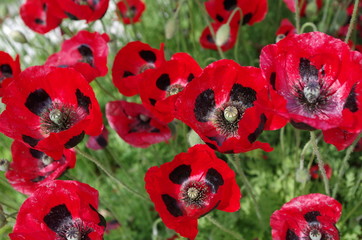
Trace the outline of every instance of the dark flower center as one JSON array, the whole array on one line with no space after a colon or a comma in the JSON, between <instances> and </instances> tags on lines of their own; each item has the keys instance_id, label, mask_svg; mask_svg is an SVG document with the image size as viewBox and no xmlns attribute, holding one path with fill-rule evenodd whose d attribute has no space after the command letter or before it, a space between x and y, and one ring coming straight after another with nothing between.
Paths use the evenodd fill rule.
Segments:
<instances>
[{"instance_id":1,"label":"dark flower center","mask_svg":"<svg viewBox=\"0 0 362 240\"><path fill-rule=\"evenodd\" d=\"M134 6L130 6L125 13L126 14L121 13L121 16L124 18L130 18L130 19L134 18L137 12L137 8Z\"/></svg>"},{"instance_id":2,"label":"dark flower center","mask_svg":"<svg viewBox=\"0 0 362 240\"><path fill-rule=\"evenodd\" d=\"M221 107L216 109L212 121L213 121L216 128L218 129L221 134L227 137L231 137L237 135L238 125L239 122L243 115L245 111L249 106L244 104L242 103L244 102L236 102L232 101L225 104Z\"/></svg>"},{"instance_id":3,"label":"dark flower center","mask_svg":"<svg viewBox=\"0 0 362 240\"><path fill-rule=\"evenodd\" d=\"M174 84L168 87L166 96L168 97L176 94L182 91L185 88L181 85L179 84Z\"/></svg>"},{"instance_id":4,"label":"dark flower center","mask_svg":"<svg viewBox=\"0 0 362 240\"><path fill-rule=\"evenodd\" d=\"M92 232L94 230L93 229L88 227L83 224L82 220L78 219L74 219L76 220L70 222L67 224L63 225L61 229L58 232L58 239L61 240L77 240L88 239L88 234Z\"/></svg>"},{"instance_id":5,"label":"dark flower center","mask_svg":"<svg viewBox=\"0 0 362 240\"><path fill-rule=\"evenodd\" d=\"M316 229L312 229L309 233L309 236L311 240L321 240L322 236L321 232L320 231Z\"/></svg>"},{"instance_id":6,"label":"dark flower center","mask_svg":"<svg viewBox=\"0 0 362 240\"><path fill-rule=\"evenodd\" d=\"M208 199L210 194L210 190L208 186L205 183L196 181L190 181L183 186L181 190L181 195L180 197L182 201L186 204L186 206L193 208L200 208L204 207L205 204Z\"/></svg>"},{"instance_id":7,"label":"dark flower center","mask_svg":"<svg viewBox=\"0 0 362 240\"><path fill-rule=\"evenodd\" d=\"M42 163L46 166L50 164L54 161L54 159L45 154L43 154L41 158Z\"/></svg>"},{"instance_id":8,"label":"dark flower center","mask_svg":"<svg viewBox=\"0 0 362 240\"><path fill-rule=\"evenodd\" d=\"M140 67L139 73L142 73L149 69L154 69L155 67L156 66L152 63L147 63L143 65Z\"/></svg>"},{"instance_id":9,"label":"dark flower center","mask_svg":"<svg viewBox=\"0 0 362 240\"><path fill-rule=\"evenodd\" d=\"M46 135L52 132L58 133L59 132L64 131L72 127L78 121L83 118L84 112L80 108L76 109L73 106L54 103L50 107L45 109L40 116L40 120L41 124L40 126L42 130Z\"/></svg>"},{"instance_id":10,"label":"dark flower center","mask_svg":"<svg viewBox=\"0 0 362 240\"><path fill-rule=\"evenodd\" d=\"M99 0L74 0L72 1L78 5L84 5L89 6L92 10L96 10L94 9L95 7L99 2Z\"/></svg>"},{"instance_id":11,"label":"dark flower center","mask_svg":"<svg viewBox=\"0 0 362 240\"><path fill-rule=\"evenodd\" d=\"M0 84L4 79L9 78L13 76L12 73L13 73L11 68L9 64L2 64L4 65L0 65Z\"/></svg>"}]
</instances>

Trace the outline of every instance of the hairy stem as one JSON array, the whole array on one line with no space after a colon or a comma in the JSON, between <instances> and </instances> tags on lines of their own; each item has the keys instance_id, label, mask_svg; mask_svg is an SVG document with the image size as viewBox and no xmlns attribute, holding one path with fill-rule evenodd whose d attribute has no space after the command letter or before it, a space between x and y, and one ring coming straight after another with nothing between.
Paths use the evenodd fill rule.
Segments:
<instances>
[{"instance_id":1,"label":"hairy stem","mask_svg":"<svg viewBox=\"0 0 362 240\"><path fill-rule=\"evenodd\" d=\"M349 40L351 36L352 31L356 23L357 17L358 13L357 15L358 10L359 0L355 0L352 16L351 20L349 24L348 31L344 42L347 43L348 43Z\"/></svg>"},{"instance_id":2,"label":"hairy stem","mask_svg":"<svg viewBox=\"0 0 362 240\"><path fill-rule=\"evenodd\" d=\"M240 234L229 229L228 229L221 224L216 220L210 216L208 216L210 215L206 216L206 220L207 219L221 230L226 233L230 234L232 236L236 239L240 240L244 240L244 239Z\"/></svg>"}]
</instances>

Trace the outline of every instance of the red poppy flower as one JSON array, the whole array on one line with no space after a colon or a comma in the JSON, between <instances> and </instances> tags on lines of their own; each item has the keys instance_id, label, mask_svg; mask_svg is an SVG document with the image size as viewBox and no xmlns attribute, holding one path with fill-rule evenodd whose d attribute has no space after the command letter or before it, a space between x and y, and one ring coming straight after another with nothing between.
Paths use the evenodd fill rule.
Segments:
<instances>
[{"instance_id":1,"label":"red poppy flower","mask_svg":"<svg viewBox=\"0 0 362 240\"><path fill-rule=\"evenodd\" d=\"M309 2L304 0L300 0L298 1L300 8L300 16L304 16L306 15L306 11L307 5ZM295 13L296 9L295 8L295 0L283 0L286 5L288 9L294 13ZM316 0L316 3L318 11L322 8L323 4L323 0ZM300 4L304 3L303 4L303 5Z\"/></svg>"},{"instance_id":2,"label":"red poppy flower","mask_svg":"<svg viewBox=\"0 0 362 240\"><path fill-rule=\"evenodd\" d=\"M108 144L108 137L109 133L106 127L104 127L102 132L100 135L96 136L90 136L86 144L86 147L95 150L99 150L105 148Z\"/></svg>"},{"instance_id":3,"label":"red poppy flower","mask_svg":"<svg viewBox=\"0 0 362 240\"><path fill-rule=\"evenodd\" d=\"M140 96L145 107L149 109L154 115L156 117L162 121L166 122L170 122L174 119L174 115L175 102L178 97L180 92L186 87L188 83L192 81L195 77L199 76L202 70L196 61L191 56L186 53L177 53L172 56L171 60L166 62L156 69L146 78L141 83Z\"/></svg>"},{"instance_id":4,"label":"red poppy flower","mask_svg":"<svg viewBox=\"0 0 362 240\"><path fill-rule=\"evenodd\" d=\"M310 174L312 179L319 179L320 177L319 172L319 168L318 164L316 164L312 166L311 167L309 170ZM326 173L327 178L330 179L332 175L332 169L329 164L324 164L324 169Z\"/></svg>"},{"instance_id":5,"label":"red poppy flower","mask_svg":"<svg viewBox=\"0 0 362 240\"><path fill-rule=\"evenodd\" d=\"M346 148L352 144L359 134L360 133L352 133L347 131L340 128L334 128L327 130L323 131L324 141L327 143L334 145L337 149L339 151L346 149Z\"/></svg>"},{"instance_id":6,"label":"red poppy flower","mask_svg":"<svg viewBox=\"0 0 362 240\"><path fill-rule=\"evenodd\" d=\"M124 101L114 101L106 104L106 116L108 121L110 125L124 141L135 147L145 148L152 144L158 143L163 141L167 141L171 136L171 132L169 128L166 123L162 122L153 116L142 104L132 103Z\"/></svg>"},{"instance_id":7,"label":"red poppy flower","mask_svg":"<svg viewBox=\"0 0 362 240\"><path fill-rule=\"evenodd\" d=\"M361 64L362 56L359 52L351 51L347 44L340 40L319 32L311 32L303 34L290 36L282 40L275 44L269 45L263 48L260 59L260 64L265 78L270 80L271 87L287 100L287 104L288 116L295 127L309 130L318 129L326 130L339 127L346 131L355 132L359 131L362 127L359 121L361 113L358 109L362 99L360 97L362 74Z\"/></svg>"},{"instance_id":8,"label":"red poppy flower","mask_svg":"<svg viewBox=\"0 0 362 240\"><path fill-rule=\"evenodd\" d=\"M50 56L44 64L50 66L65 67L69 67L73 68L79 72L90 82L97 77L106 75L108 71L107 62L108 51L108 47L107 42L109 42L109 38L107 34L92 33L84 30L77 32L77 34L69 39L64 41L61 48L61 51Z\"/></svg>"},{"instance_id":9,"label":"red poppy flower","mask_svg":"<svg viewBox=\"0 0 362 240\"><path fill-rule=\"evenodd\" d=\"M262 143L256 140L264 129L275 129L286 124L285 120L275 121L271 113L265 111L264 107L271 105L267 98L268 94L266 81L262 77L260 69L253 67L242 67L231 60L221 60L211 64L205 68L202 74L187 85L176 102L176 117L188 125L201 137L204 142L212 148L218 151L227 153L231 152L238 153L260 148L266 151L270 151L273 149L266 143Z\"/></svg>"},{"instance_id":10,"label":"red poppy flower","mask_svg":"<svg viewBox=\"0 0 362 240\"><path fill-rule=\"evenodd\" d=\"M203 31L201 35L199 40L202 47L208 49L217 50L217 47L214 39L211 33L209 26L207 26ZM232 24L230 24L230 29L229 36L225 42L225 43L220 46L220 47L222 51L226 51L234 47L235 43L236 43L239 27L239 25L231 27ZM224 23L215 22L211 23L211 24L215 34L216 34L218 30Z\"/></svg>"},{"instance_id":11,"label":"red poppy flower","mask_svg":"<svg viewBox=\"0 0 362 240\"><path fill-rule=\"evenodd\" d=\"M239 211L241 194L235 179L235 174L224 161L216 157L214 152L204 145L196 145L190 148L187 153L181 153L176 156L172 162L165 163L159 167L155 166L149 169L145 176L145 187L153 202L158 213L167 227L173 229L181 235L190 239L194 239L198 233L197 224L197 219L215 209L230 212Z\"/></svg>"},{"instance_id":12,"label":"red poppy flower","mask_svg":"<svg viewBox=\"0 0 362 240\"><path fill-rule=\"evenodd\" d=\"M33 193L40 185L51 181L59 177L66 169L74 167L76 160L76 155L74 151L70 149L65 149L62 157L58 159L54 159L48 156L44 153L34 149L30 148L21 142L19 141L14 141L11 147L12 156L13 160L10 165L10 169L6 173L6 177L12 186L21 193L29 195Z\"/></svg>"},{"instance_id":13,"label":"red poppy flower","mask_svg":"<svg viewBox=\"0 0 362 240\"><path fill-rule=\"evenodd\" d=\"M106 12L108 8L109 2L109 0L55 0L59 6L68 17L73 20L86 20L87 22L88 23L102 18Z\"/></svg>"},{"instance_id":14,"label":"red poppy flower","mask_svg":"<svg viewBox=\"0 0 362 240\"><path fill-rule=\"evenodd\" d=\"M62 21L62 18L58 17L58 11L55 4L50 0L26 0L26 2L21 5L20 11L20 15L25 24L31 29L37 33L44 34L55 28L59 26Z\"/></svg>"},{"instance_id":15,"label":"red poppy flower","mask_svg":"<svg viewBox=\"0 0 362 240\"><path fill-rule=\"evenodd\" d=\"M238 7L240 8L243 14L243 18L241 22L243 24L253 25L254 23L262 21L265 17L268 8L268 4L267 0L256 0L252 1L246 0L209 0L204 3L207 11L210 16L215 20L221 23L225 23L228 19L234 10ZM239 12L236 13L237 23L238 25L240 22L240 14Z\"/></svg>"},{"instance_id":16,"label":"red poppy flower","mask_svg":"<svg viewBox=\"0 0 362 240\"><path fill-rule=\"evenodd\" d=\"M287 36L290 35L296 34L296 30L293 24L287 19L283 19L276 33L277 39L277 41L282 39Z\"/></svg>"},{"instance_id":17,"label":"red poppy flower","mask_svg":"<svg viewBox=\"0 0 362 240\"><path fill-rule=\"evenodd\" d=\"M53 180L54 181L41 185L23 204L19 210L13 232L9 235L12 240L36 240L40 239L45 240L52 240L56 239L63 240L76 239L99 240L103 239L103 235L106 224L105 218L97 212L98 204L98 191L86 184L74 181Z\"/></svg>"},{"instance_id":18,"label":"red poppy flower","mask_svg":"<svg viewBox=\"0 0 362 240\"><path fill-rule=\"evenodd\" d=\"M117 3L118 12L117 10L117 12L124 24L132 24L140 21L141 19L140 18L145 9L145 5L143 1L141 0L122 0Z\"/></svg>"},{"instance_id":19,"label":"red poppy flower","mask_svg":"<svg viewBox=\"0 0 362 240\"><path fill-rule=\"evenodd\" d=\"M18 75L21 71L20 66L20 60L18 54L15 59L14 61L11 56L7 53L2 51L0 51L0 97L4 96L3 95L4 88L8 83L12 81L12 79Z\"/></svg>"},{"instance_id":20,"label":"red poppy flower","mask_svg":"<svg viewBox=\"0 0 362 240\"><path fill-rule=\"evenodd\" d=\"M296 197L289 202L284 204L281 209L274 212L270 219L270 224L272 228L272 240L289 240L306 239L315 240L328 239L339 240L339 232L335 225L340 218L342 207L340 203L331 197L317 193Z\"/></svg>"},{"instance_id":21,"label":"red poppy flower","mask_svg":"<svg viewBox=\"0 0 362 240\"><path fill-rule=\"evenodd\" d=\"M112 77L114 85L118 88L119 92L126 96L131 96L139 94L139 88L140 82L148 71L146 71L150 69L157 68L166 61L164 56L163 45L161 43L160 50L152 48L147 44L143 43L139 41L129 43L120 50L115 57L112 69Z\"/></svg>"},{"instance_id":22,"label":"red poppy flower","mask_svg":"<svg viewBox=\"0 0 362 240\"><path fill-rule=\"evenodd\" d=\"M100 135L102 128L102 120L101 111L92 89L83 76L74 70L70 69L41 66L35 66L27 69L20 73L18 77L7 86L6 91L2 100L7 105L6 109L0 116L0 131L9 137L21 141L31 147L43 152L54 159L59 159L62 157L64 148L71 148L78 144L83 138L85 134L92 135Z\"/></svg>"}]
</instances>

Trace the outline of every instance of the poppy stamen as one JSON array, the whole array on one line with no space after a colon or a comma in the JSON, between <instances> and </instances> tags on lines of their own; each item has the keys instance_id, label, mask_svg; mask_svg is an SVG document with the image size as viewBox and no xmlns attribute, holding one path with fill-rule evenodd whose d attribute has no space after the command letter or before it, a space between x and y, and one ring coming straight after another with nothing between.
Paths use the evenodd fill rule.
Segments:
<instances>
[{"instance_id":1,"label":"poppy stamen","mask_svg":"<svg viewBox=\"0 0 362 240\"><path fill-rule=\"evenodd\" d=\"M81 239L81 235L79 229L75 227L71 227L71 228L67 230L66 235L66 239L69 240L79 240Z\"/></svg>"},{"instance_id":2,"label":"poppy stamen","mask_svg":"<svg viewBox=\"0 0 362 240\"><path fill-rule=\"evenodd\" d=\"M46 166L51 164L54 160L54 159L45 154L43 154L43 156L41 158L42 163Z\"/></svg>"},{"instance_id":3,"label":"poppy stamen","mask_svg":"<svg viewBox=\"0 0 362 240\"><path fill-rule=\"evenodd\" d=\"M170 86L167 91L167 97L170 96L174 95L180 92L185 88L179 84L174 84Z\"/></svg>"},{"instance_id":4,"label":"poppy stamen","mask_svg":"<svg viewBox=\"0 0 362 240\"><path fill-rule=\"evenodd\" d=\"M322 236L321 232L319 230L315 229L314 229L310 231L309 236L311 240L320 240Z\"/></svg>"},{"instance_id":5,"label":"poppy stamen","mask_svg":"<svg viewBox=\"0 0 362 240\"><path fill-rule=\"evenodd\" d=\"M305 88L303 89L303 93L307 101L312 104L315 103L318 99L320 95L321 91L319 83L312 81L314 82L309 82Z\"/></svg>"},{"instance_id":6,"label":"poppy stamen","mask_svg":"<svg viewBox=\"0 0 362 240\"><path fill-rule=\"evenodd\" d=\"M195 181L191 181L184 185L184 186L181 191L181 199L188 207L201 208L204 206L207 199L209 195L209 188L206 184L199 182Z\"/></svg>"},{"instance_id":7,"label":"poppy stamen","mask_svg":"<svg viewBox=\"0 0 362 240\"><path fill-rule=\"evenodd\" d=\"M238 109L234 106L229 106L225 108L224 113L224 118L231 123L236 121L237 117L238 119L239 112L238 114Z\"/></svg>"}]
</instances>

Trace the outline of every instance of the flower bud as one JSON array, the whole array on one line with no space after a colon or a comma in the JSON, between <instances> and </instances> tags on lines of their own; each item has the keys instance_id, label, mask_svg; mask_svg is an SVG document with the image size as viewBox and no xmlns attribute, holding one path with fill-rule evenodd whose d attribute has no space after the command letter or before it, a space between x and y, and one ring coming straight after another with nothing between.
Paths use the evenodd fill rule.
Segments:
<instances>
[{"instance_id":1,"label":"flower bud","mask_svg":"<svg viewBox=\"0 0 362 240\"><path fill-rule=\"evenodd\" d=\"M21 32L17 30L15 30L11 32L10 35L12 39L16 42L21 43L23 44L28 42L24 34Z\"/></svg>"},{"instance_id":2,"label":"flower bud","mask_svg":"<svg viewBox=\"0 0 362 240\"><path fill-rule=\"evenodd\" d=\"M298 168L296 172L296 181L300 183L304 183L308 181L310 177L310 176L309 172L305 169L302 169Z\"/></svg>"},{"instance_id":3,"label":"flower bud","mask_svg":"<svg viewBox=\"0 0 362 240\"><path fill-rule=\"evenodd\" d=\"M172 39L175 34L177 26L177 21L176 17L171 17L173 18L170 18L167 22L165 26L165 35L166 39Z\"/></svg>"},{"instance_id":4,"label":"flower bud","mask_svg":"<svg viewBox=\"0 0 362 240\"><path fill-rule=\"evenodd\" d=\"M228 24L224 24L217 30L216 35L216 37L215 44L220 47L226 43L230 36L230 26Z\"/></svg>"}]
</instances>

